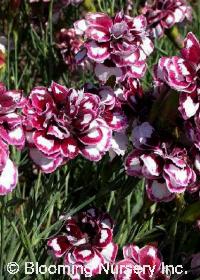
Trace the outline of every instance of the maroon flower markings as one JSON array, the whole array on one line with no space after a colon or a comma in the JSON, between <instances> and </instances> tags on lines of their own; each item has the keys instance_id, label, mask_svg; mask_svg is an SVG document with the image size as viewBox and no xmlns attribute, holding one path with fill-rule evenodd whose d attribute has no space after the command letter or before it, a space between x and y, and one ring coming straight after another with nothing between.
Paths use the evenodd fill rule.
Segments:
<instances>
[{"instance_id":1,"label":"maroon flower markings","mask_svg":"<svg viewBox=\"0 0 200 280\"><path fill-rule=\"evenodd\" d=\"M144 75L146 68L146 58L150 55L153 50L153 43L149 38L146 29L147 24L144 16L138 16L134 18L123 14L122 12L118 12L114 18L110 18L108 15L101 13L88 13L85 19L74 22L75 29L78 34L84 34L86 39L82 49L77 56L77 61L81 62L84 57L88 57L94 64L94 71L99 80L105 83L111 76L115 76L117 80L123 80L127 77L140 78Z\"/></svg>"},{"instance_id":2,"label":"maroon flower markings","mask_svg":"<svg viewBox=\"0 0 200 280\"><path fill-rule=\"evenodd\" d=\"M119 273L115 273L115 279L118 280L151 280L149 279L167 280L167 277L161 273L161 266L162 262L160 253L156 247L152 245L147 245L141 248L135 245L125 245L123 251L124 259L115 264L117 268Z\"/></svg>"},{"instance_id":3,"label":"maroon flower markings","mask_svg":"<svg viewBox=\"0 0 200 280\"><path fill-rule=\"evenodd\" d=\"M49 239L48 244L51 250L51 254L58 260L58 259L62 258L64 264L74 268L74 272L70 275L72 279L80 279L80 271L76 266L78 265L83 267L86 272L87 268L92 274L93 276L98 274L101 270L101 265L108 263L114 263L117 253L118 247L113 241L113 222L110 216L106 213L104 213L97 209L92 208L84 212L79 213L74 216L67 218L65 221L62 232L59 235Z\"/></svg>"},{"instance_id":4,"label":"maroon flower markings","mask_svg":"<svg viewBox=\"0 0 200 280\"><path fill-rule=\"evenodd\" d=\"M164 35L165 30L170 28L177 23L179 23L186 19L190 21L192 20L192 8L187 4L185 0L153 0L149 1L146 1L145 5L142 9L142 14L146 17L148 25L149 28L151 33L154 38L161 37Z\"/></svg>"},{"instance_id":5,"label":"maroon flower markings","mask_svg":"<svg viewBox=\"0 0 200 280\"><path fill-rule=\"evenodd\" d=\"M139 126L136 126L133 131L132 141L135 148L127 157L125 161L125 166L127 174L131 176L143 177L146 178L146 187L148 196L151 200L168 202L174 198L176 193L182 193L193 184L196 182L196 174L190 166L191 165L186 150L178 147L172 147L167 143L160 142L156 137L154 128L148 123L144 123Z\"/></svg>"},{"instance_id":6,"label":"maroon flower markings","mask_svg":"<svg viewBox=\"0 0 200 280\"><path fill-rule=\"evenodd\" d=\"M111 141L112 131L102 116L102 110L99 96L81 91L77 91L73 89L69 89L53 82L50 88L41 87L37 87L32 90L28 99L27 105L24 109L24 113L26 117L26 136L30 149L30 156L37 166L39 166L43 172L49 173L54 171L57 167L71 159L74 159L78 154L82 154L86 158L93 161L97 161L101 159L104 154L109 150Z\"/></svg>"},{"instance_id":7,"label":"maroon flower markings","mask_svg":"<svg viewBox=\"0 0 200 280\"><path fill-rule=\"evenodd\" d=\"M60 30L60 31L57 35L57 46L60 50L61 54L66 65L67 65L73 69L70 70L74 70L75 66L76 68L75 56L78 52L82 43L82 42L79 36L77 36L74 29L73 28L67 29L64 28Z\"/></svg>"},{"instance_id":8,"label":"maroon flower markings","mask_svg":"<svg viewBox=\"0 0 200 280\"><path fill-rule=\"evenodd\" d=\"M16 147L21 149L24 145L25 139L22 123L23 122L22 118L18 112L18 109L23 107L25 100L22 96L22 92L17 90L7 90L4 84L0 82L0 195L4 195L12 191L15 187L17 183L18 177L18 173L17 169L13 163L9 158L9 152L8 145L15 145Z\"/></svg>"}]
</instances>

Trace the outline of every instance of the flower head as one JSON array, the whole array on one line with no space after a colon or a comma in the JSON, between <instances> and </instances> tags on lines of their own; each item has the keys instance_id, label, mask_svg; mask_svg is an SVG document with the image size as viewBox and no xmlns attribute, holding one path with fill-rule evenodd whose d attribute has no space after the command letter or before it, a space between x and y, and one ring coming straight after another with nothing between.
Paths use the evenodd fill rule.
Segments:
<instances>
[{"instance_id":1,"label":"flower head","mask_svg":"<svg viewBox=\"0 0 200 280\"><path fill-rule=\"evenodd\" d=\"M200 44L194 34L190 32L187 36L184 42L184 47L181 51L181 56L166 57L162 57L159 61L154 70L154 76L155 80L158 84L161 83L165 83L171 88L177 91L187 93L193 93L200 90L199 87L200 73L199 75L200 55ZM188 102L190 102L191 101L183 99Z\"/></svg>"},{"instance_id":2,"label":"flower head","mask_svg":"<svg viewBox=\"0 0 200 280\"><path fill-rule=\"evenodd\" d=\"M124 259L120 261L116 264L117 268L119 271L119 273L116 273L115 278L117 280L149 280L154 279L163 280L168 279L166 276L161 273L161 265L162 261L161 256L159 251L155 246L151 245L147 245L141 248L135 245L126 245L128 246L124 246L123 251ZM149 268L145 269L144 268L145 266Z\"/></svg>"},{"instance_id":3,"label":"flower head","mask_svg":"<svg viewBox=\"0 0 200 280\"><path fill-rule=\"evenodd\" d=\"M164 31L167 29L171 28L174 24L179 23L186 19L190 21L192 20L192 8L187 4L185 0L168 0L162 1L164 0L149 0L151 1L146 1L145 5L142 10L142 14L146 17L148 24L148 26L151 32L153 37L161 37L164 35Z\"/></svg>"},{"instance_id":4,"label":"flower head","mask_svg":"<svg viewBox=\"0 0 200 280\"><path fill-rule=\"evenodd\" d=\"M26 101L24 97L22 95L22 91L16 90L7 90L4 84L0 82L0 135L1 139L7 143L9 145L14 145L20 148L24 147L25 140L24 131L22 126L23 120L22 116L19 114L18 109L20 109L24 107Z\"/></svg>"},{"instance_id":5,"label":"flower head","mask_svg":"<svg viewBox=\"0 0 200 280\"><path fill-rule=\"evenodd\" d=\"M102 110L99 96L82 91L77 91L73 89L69 89L53 82L49 88L41 87L37 87L32 90L28 99L27 105L24 109L24 113L26 117L26 134L30 149L30 155L34 162L45 172L53 172L59 166L69 160L75 158L78 154L82 154L86 158L90 160L97 161L101 159L105 152L109 150L112 132L106 121L102 118Z\"/></svg>"},{"instance_id":6,"label":"flower head","mask_svg":"<svg viewBox=\"0 0 200 280\"><path fill-rule=\"evenodd\" d=\"M166 142L162 142L162 139L159 140L154 129L150 124L145 122L145 123L135 127L132 134L132 138L133 144L136 148L128 155L125 161L125 166L127 174L131 176L143 177L146 178L146 185L147 193L150 199L156 201L171 201L176 193L182 193L193 185L196 181L196 174L193 168L193 163L190 159L185 149L178 147Z\"/></svg>"},{"instance_id":7,"label":"flower head","mask_svg":"<svg viewBox=\"0 0 200 280\"><path fill-rule=\"evenodd\" d=\"M66 218L62 231L59 235L52 238L48 240L48 245L51 249L51 252L55 258L62 258L65 265L75 266L79 265L91 271L93 276L99 273L101 265L107 263L113 263L116 257L118 248L116 244L113 241L113 222L110 216L106 213L104 213L97 209L93 208L86 211L77 214L74 216ZM78 269L76 275L71 275L72 279L80 279L80 272Z\"/></svg>"},{"instance_id":8,"label":"flower head","mask_svg":"<svg viewBox=\"0 0 200 280\"><path fill-rule=\"evenodd\" d=\"M101 82L105 82L112 76L116 76L117 80L123 80L127 77L140 78L144 75L146 68L146 58L150 55L153 50L153 44L149 38L146 29L147 24L144 16L138 16L134 18L123 14L122 12L118 12L114 18L112 18L105 14L101 13L88 13L85 19L77 21L75 24L75 28L78 34L84 34L86 39L86 40L83 46L86 51L86 56L95 64L95 73Z\"/></svg>"}]
</instances>

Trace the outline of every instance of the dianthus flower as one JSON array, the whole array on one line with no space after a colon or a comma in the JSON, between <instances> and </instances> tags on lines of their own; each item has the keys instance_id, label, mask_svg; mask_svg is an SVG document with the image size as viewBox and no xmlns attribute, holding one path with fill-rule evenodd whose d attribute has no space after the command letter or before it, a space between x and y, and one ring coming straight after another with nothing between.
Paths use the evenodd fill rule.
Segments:
<instances>
[{"instance_id":1,"label":"dianthus flower","mask_svg":"<svg viewBox=\"0 0 200 280\"><path fill-rule=\"evenodd\" d=\"M145 5L142 9L142 14L146 17L148 25L149 28L151 33L154 38L161 37L164 35L165 30L170 28L177 23L179 23L186 19L190 21L192 20L192 8L187 4L185 0L149 0L151 1L146 1Z\"/></svg>"},{"instance_id":2,"label":"dianthus flower","mask_svg":"<svg viewBox=\"0 0 200 280\"><path fill-rule=\"evenodd\" d=\"M22 127L23 120L22 116L18 113L18 109L20 109L24 106L26 101L23 97L22 95L22 91L16 90L7 90L4 84L0 82L0 138L4 141L9 145L14 145L18 147L18 148L22 148L24 146L25 138L24 134L23 125Z\"/></svg>"},{"instance_id":3,"label":"dianthus flower","mask_svg":"<svg viewBox=\"0 0 200 280\"><path fill-rule=\"evenodd\" d=\"M7 90L4 84L0 82L0 195L5 195L10 192L14 189L17 183L18 177L18 172L16 167L9 157L9 150L8 145L15 145L16 147L21 149L24 145L25 141L25 137L23 127L23 117L19 114L18 109L22 108L25 104L25 100L22 95L22 92L18 90Z\"/></svg>"},{"instance_id":4,"label":"dianthus flower","mask_svg":"<svg viewBox=\"0 0 200 280\"><path fill-rule=\"evenodd\" d=\"M99 80L105 83L111 76L115 76L119 80L123 80L127 77L140 78L145 75L146 65L146 60L153 50L153 43L149 38L146 30L147 24L146 20L144 16L138 16L134 18L123 14L122 12L118 12L114 18L112 18L103 13L88 13L84 19L78 21L74 24L76 32L79 34L84 34L86 40L81 51L77 56L77 61L80 62L87 56L94 65L94 71Z\"/></svg>"},{"instance_id":5,"label":"dianthus flower","mask_svg":"<svg viewBox=\"0 0 200 280\"><path fill-rule=\"evenodd\" d=\"M188 188L196 182L196 174L192 167L192 163L187 153L186 149L176 146L171 145L168 143L161 142L155 134L155 130L150 124L146 122L134 128L133 132L132 141L135 148L127 157L125 161L125 166L127 174L131 176L143 177L146 178L146 185L147 193L150 199L156 201L169 201L173 199L176 193L182 193Z\"/></svg>"},{"instance_id":6,"label":"dianthus flower","mask_svg":"<svg viewBox=\"0 0 200 280\"><path fill-rule=\"evenodd\" d=\"M124 259L116 263L116 268L115 279L118 280L165 280L170 279L161 273L161 269L162 259L159 250L155 246L151 245L147 245L141 248L135 245L128 245L123 247L123 253Z\"/></svg>"},{"instance_id":7,"label":"dianthus flower","mask_svg":"<svg viewBox=\"0 0 200 280\"><path fill-rule=\"evenodd\" d=\"M181 51L181 56L166 57L162 57L159 61L154 70L154 78L156 83L165 83L171 88L177 91L187 93L193 93L200 90L199 87L200 73L199 75L200 55L200 44L194 34L190 32L187 36L184 42L184 47ZM192 104L193 96L192 94L190 100L184 100Z\"/></svg>"},{"instance_id":8,"label":"dianthus flower","mask_svg":"<svg viewBox=\"0 0 200 280\"><path fill-rule=\"evenodd\" d=\"M89 270L92 274L94 276L100 273L101 269L101 265L114 262L117 254L118 247L113 241L113 222L110 216L106 213L104 213L97 209L93 208L86 211L76 214L75 216L69 217L66 219L63 227L59 235L49 239L48 244L51 253L57 260L62 259L63 263L72 267L76 268L76 266L80 266L75 270L75 274L70 275L72 279L80 279L80 267L81 265L85 270Z\"/></svg>"},{"instance_id":9,"label":"dianthus flower","mask_svg":"<svg viewBox=\"0 0 200 280\"><path fill-rule=\"evenodd\" d=\"M109 150L112 134L112 130L102 116L103 110L100 97L97 95L85 92L83 90L77 91L73 89L69 89L54 82L49 88L41 87L37 87L32 90L29 96L27 104L23 111L26 117L26 134L30 149L30 156L33 160L44 172L49 173L54 171L57 167L80 154L89 160L96 161L100 160L105 153Z\"/></svg>"}]
</instances>

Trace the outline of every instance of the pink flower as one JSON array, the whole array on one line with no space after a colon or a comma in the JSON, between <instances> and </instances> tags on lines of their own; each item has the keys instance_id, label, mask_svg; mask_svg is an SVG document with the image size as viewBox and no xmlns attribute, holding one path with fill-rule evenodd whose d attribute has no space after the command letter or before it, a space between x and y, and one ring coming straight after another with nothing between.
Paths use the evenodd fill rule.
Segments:
<instances>
[{"instance_id":1,"label":"pink flower","mask_svg":"<svg viewBox=\"0 0 200 280\"><path fill-rule=\"evenodd\" d=\"M9 152L8 147L1 139L0 141L0 196L6 195L7 194L11 192L16 186L18 179L18 171L16 167L10 159L9 156Z\"/></svg>"},{"instance_id":2,"label":"pink flower","mask_svg":"<svg viewBox=\"0 0 200 280\"><path fill-rule=\"evenodd\" d=\"M140 78L144 75L146 68L146 58L150 55L153 50L153 43L149 38L146 29L147 24L144 16L138 16L134 18L125 15L121 12L118 12L114 18L110 18L108 15L101 13L88 13L85 19L77 21L74 26L78 34L85 34L86 41L83 46L87 51L86 56L93 62L95 66L94 70L96 75L102 82L106 82L112 75L116 76L117 80L122 80L126 77Z\"/></svg>"},{"instance_id":3,"label":"pink flower","mask_svg":"<svg viewBox=\"0 0 200 280\"><path fill-rule=\"evenodd\" d=\"M100 98L96 95L82 91L77 91L73 89L69 89L54 82L49 88L41 87L37 87L32 90L29 96L27 105L24 110L24 114L26 117L26 136L30 149L30 155L36 165L40 167L43 172L49 173L54 171L57 167L71 159L75 158L78 154L82 154L86 158L93 161L99 161L110 147L112 131L106 122L102 117L102 112L100 106Z\"/></svg>"},{"instance_id":4,"label":"pink flower","mask_svg":"<svg viewBox=\"0 0 200 280\"><path fill-rule=\"evenodd\" d=\"M123 247L123 251L124 259L116 263L116 268L120 272L115 274L115 279L118 280L147 280L156 279L161 280L161 279L165 280L169 279L166 276L161 273L161 262L162 264L161 256L157 248L152 245L147 245L141 248L135 245L128 245ZM148 268L144 269L145 266L148 266Z\"/></svg>"},{"instance_id":5,"label":"pink flower","mask_svg":"<svg viewBox=\"0 0 200 280\"><path fill-rule=\"evenodd\" d=\"M169 29L170 28L177 23L179 23L186 19L190 21L192 20L192 8L187 4L185 0L164 0L166 1L160 0L154 0L150 1L146 1L146 3L143 9L142 10L142 14L146 17L149 29L151 30L152 35L155 39L157 37L161 37L164 35L165 29Z\"/></svg>"},{"instance_id":6,"label":"pink flower","mask_svg":"<svg viewBox=\"0 0 200 280\"><path fill-rule=\"evenodd\" d=\"M76 67L75 56L78 52L80 49L81 44L82 46L82 42L80 38L80 37L75 34L75 30L73 28L67 29L62 28L60 31L57 35L57 46L60 50L63 60L67 66L72 67L72 71Z\"/></svg>"},{"instance_id":7,"label":"pink flower","mask_svg":"<svg viewBox=\"0 0 200 280\"><path fill-rule=\"evenodd\" d=\"M101 265L107 263L114 263L117 253L118 247L113 241L113 222L110 216L106 213L104 213L94 208L92 208L84 212L79 213L72 217L68 217L65 221L62 231L59 235L52 238L48 240L48 245L51 249L51 252L56 259L62 258L65 265L69 265L74 268L78 265L83 267L86 270L90 270L93 276L97 275L101 270ZM80 272L77 268L75 274L70 275L72 279L80 279Z\"/></svg>"},{"instance_id":8,"label":"pink flower","mask_svg":"<svg viewBox=\"0 0 200 280\"><path fill-rule=\"evenodd\" d=\"M0 82L0 135L1 139L7 143L9 145L14 145L18 147L18 148L22 148L23 147L25 142L25 138L24 131L22 125L23 120L21 115L19 114L18 109L22 108L25 104L26 100L22 97L22 92L18 90L7 90L4 84Z\"/></svg>"}]
</instances>

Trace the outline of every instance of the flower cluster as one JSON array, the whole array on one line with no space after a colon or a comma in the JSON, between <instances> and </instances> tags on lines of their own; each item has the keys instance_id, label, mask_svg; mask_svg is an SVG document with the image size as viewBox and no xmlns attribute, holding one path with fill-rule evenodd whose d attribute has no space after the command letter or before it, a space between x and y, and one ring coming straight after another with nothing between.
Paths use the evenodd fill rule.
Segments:
<instances>
[{"instance_id":1,"label":"flower cluster","mask_svg":"<svg viewBox=\"0 0 200 280\"><path fill-rule=\"evenodd\" d=\"M190 21L192 20L192 10L190 6L184 1L186 0L169 0L165 1L161 0L152 0L146 2L144 7L142 9L142 14L146 17L149 29L150 29L151 33L151 34L154 38L158 37L162 37L164 34L165 30L170 28L177 23L179 23L186 19Z\"/></svg>"},{"instance_id":2,"label":"flower cluster","mask_svg":"<svg viewBox=\"0 0 200 280\"><path fill-rule=\"evenodd\" d=\"M7 90L4 84L0 82L0 195L4 195L12 191L15 187L17 183L18 175L17 168L9 158L9 151L8 146L13 145L21 149L24 145L25 141L24 131L22 126L23 122L23 117L19 114L18 109L23 107L25 103L25 100L22 95L22 91L12 90Z\"/></svg>"},{"instance_id":3,"label":"flower cluster","mask_svg":"<svg viewBox=\"0 0 200 280\"><path fill-rule=\"evenodd\" d=\"M199 166L200 135L199 124L199 97L198 97L200 89L199 84L200 77L199 72L200 58L199 60L200 50L200 44L198 40L193 33L189 32L184 42L184 46L181 50L181 56L167 57L162 57L159 61L155 68L154 73L155 83L157 87L162 87L163 83L169 90L178 91L179 93L179 106L178 108L181 115L184 120L185 133L189 141L188 145L190 145L191 155L192 153L195 168L198 174L200 169Z\"/></svg>"},{"instance_id":4,"label":"flower cluster","mask_svg":"<svg viewBox=\"0 0 200 280\"><path fill-rule=\"evenodd\" d=\"M88 13L84 19L78 21L74 24L76 32L85 36L85 42L81 51L77 55L77 61L80 62L87 56L94 65L94 71L97 77L101 82L105 83L111 76L115 76L117 80L123 80L127 77L140 78L144 75L146 68L146 60L153 50L153 44L148 35L146 18L141 15L134 18L123 14L122 12L118 12L114 18L112 18L105 14L101 13Z\"/></svg>"},{"instance_id":5,"label":"flower cluster","mask_svg":"<svg viewBox=\"0 0 200 280\"><path fill-rule=\"evenodd\" d=\"M113 222L111 218L108 214L101 211L95 208L92 208L84 212L79 213L74 216L64 219L64 224L62 229L58 236L49 239L48 244L51 250L50 251L56 259L62 258L65 265L73 266L78 265L83 267L91 271L93 276L94 276L100 272L101 265L107 263L114 263L117 253L118 247L113 241ZM70 275L72 279L80 279L81 270L80 267L76 270L76 274Z\"/></svg>"},{"instance_id":6,"label":"flower cluster","mask_svg":"<svg viewBox=\"0 0 200 280\"><path fill-rule=\"evenodd\" d=\"M167 280L168 278L161 273L161 256L157 248L152 245L147 245L140 249L137 245L128 245L123 248L124 259L116 262L116 258L118 250L118 245L113 242L113 222L109 214L105 213L98 209L94 208L90 208L90 209L67 218L63 217L64 223L58 235L53 237L48 240L47 244L49 248L49 252L54 258L57 263L61 262L71 267L77 267L73 270L73 274L68 273L72 279L80 279L83 272L89 270L93 276L101 273L102 265L110 264L114 265L115 277L116 280L134 279L141 280L148 280L152 279ZM139 273L135 271L135 266L139 266L143 269ZM147 269L143 270L144 266L149 266L153 270ZM81 266L85 270L81 270Z\"/></svg>"},{"instance_id":7,"label":"flower cluster","mask_svg":"<svg viewBox=\"0 0 200 280\"><path fill-rule=\"evenodd\" d=\"M14 145L20 148L24 146L25 137L31 159L44 173L51 173L64 164L80 155L92 161L99 161L108 151L112 159L116 155L126 155L125 162L125 168L128 175L145 178L147 194L150 199L156 201L170 201L179 193L196 190L200 166L199 91L200 43L192 33L188 33L180 56L168 57L161 57L154 69L154 80L155 90L145 94L141 86L139 78L145 73L147 56L153 51L153 44L149 37L145 15L140 15L134 18L119 12L112 18L102 13L88 13L85 18L74 23L75 29L62 29L58 36L57 45L61 50L65 63L75 68L75 57L80 62L86 58L94 64L94 71L101 82L100 85L85 84L83 91L69 88L53 82L50 87L39 86L32 89L28 97L24 99L20 91L7 91L2 84L0 101L2 105L0 109L1 117L0 128L2 141L7 145ZM175 91L180 91L178 110L184 121L184 127L174 122L184 137L184 141L176 141L169 132L162 134L161 125L152 119L153 108L161 98ZM166 2L166 11L169 15L169 6L174 12L174 19L184 11L184 2L177 2L176 9L174 2ZM134 149L127 155L129 137ZM23 117L17 112L18 108L22 109ZM112 81L112 76L116 77L117 83ZM168 21L168 15L164 20ZM131 129L133 134L129 136Z\"/></svg>"}]
</instances>

